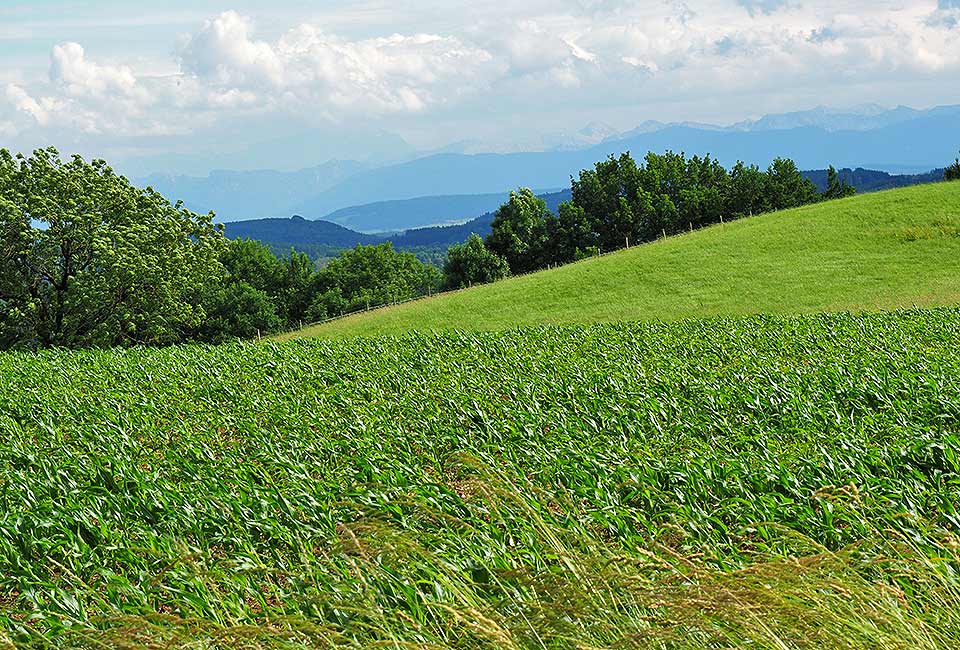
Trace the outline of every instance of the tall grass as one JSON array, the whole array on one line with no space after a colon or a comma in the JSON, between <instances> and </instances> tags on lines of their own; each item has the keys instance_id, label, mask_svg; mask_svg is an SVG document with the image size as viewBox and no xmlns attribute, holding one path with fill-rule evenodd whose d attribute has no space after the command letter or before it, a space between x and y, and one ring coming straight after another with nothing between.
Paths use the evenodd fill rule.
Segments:
<instances>
[{"instance_id":1,"label":"tall grass","mask_svg":"<svg viewBox=\"0 0 960 650\"><path fill-rule=\"evenodd\" d=\"M355 341L0 355L0 644L42 648L429 647L447 648L956 647L958 639L957 537L960 522L960 310L946 309L871 315L836 315L522 330L492 334L425 335Z\"/></svg>"},{"instance_id":2,"label":"tall grass","mask_svg":"<svg viewBox=\"0 0 960 650\"><path fill-rule=\"evenodd\" d=\"M313 565L303 580L325 582L342 569L351 589L335 597L317 592L318 616L287 616L267 611L243 625L170 615L101 617L64 631L55 647L155 649L178 647L275 649L286 648L693 648L950 649L960 645L960 544L954 535L929 529L923 535L908 535L894 528L875 529L868 539L833 552L783 529L790 545L807 554L782 556L758 554L736 571L720 568L706 556L688 556L663 545L627 546L611 542L585 526L569 526L539 507L539 491L472 463L482 474L472 482L473 499L484 507L492 520L513 524L521 520L528 556L522 559L505 555L471 563L423 531L416 537L376 519L362 520L340 530L340 543L328 550L324 565ZM428 510L417 515L457 530L463 541L486 535L463 520L452 521ZM914 532L927 527L920 522L910 522ZM36 637L35 647L53 646ZM204 569L197 565L197 578L203 580Z\"/></svg>"}]
</instances>

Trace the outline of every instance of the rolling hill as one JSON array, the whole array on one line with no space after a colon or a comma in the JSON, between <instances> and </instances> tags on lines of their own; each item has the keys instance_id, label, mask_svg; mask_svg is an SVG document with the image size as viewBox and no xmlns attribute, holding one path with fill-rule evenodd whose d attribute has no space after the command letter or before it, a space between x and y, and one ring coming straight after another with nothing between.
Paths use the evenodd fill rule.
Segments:
<instances>
[{"instance_id":1,"label":"rolling hill","mask_svg":"<svg viewBox=\"0 0 960 650\"><path fill-rule=\"evenodd\" d=\"M293 333L283 338L400 334L413 330L491 330L548 324L647 320L662 321L723 315L890 309L920 305L942 305L960 303L960 186L959 182L934 184L876 193L750 218L647 244L614 254L492 284L349 317Z\"/></svg>"}]
</instances>

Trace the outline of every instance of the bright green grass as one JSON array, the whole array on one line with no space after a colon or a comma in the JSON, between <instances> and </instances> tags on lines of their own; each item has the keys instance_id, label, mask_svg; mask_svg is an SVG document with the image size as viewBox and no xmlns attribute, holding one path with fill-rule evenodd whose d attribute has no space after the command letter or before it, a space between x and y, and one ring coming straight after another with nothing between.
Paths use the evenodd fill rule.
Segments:
<instances>
[{"instance_id":1,"label":"bright green grass","mask_svg":"<svg viewBox=\"0 0 960 650\"><path fill-rule=\"evenodd\" d=\"M199 347L0 355L0 649L10 640L51 648L704 648L957 648L960 637L960 308L867 315L837 315L552 328L502 332Z\"/></svg>"},{"instance_id":2,"label":"bright green grass","mask_svg":"<svg viewBox=\"0 0 960 650\"><path fill-rule=\"evenodd\" d=\"M286 337L336 337L401 333L413 330L492 330L531 325L677 319L721 315L888 309L917 306L948 305L960 303L960 185L960 181L878 193L750 218L663 240L616 254L489 285L351 317L296 332Z\"/></svg>"}]
</instances>

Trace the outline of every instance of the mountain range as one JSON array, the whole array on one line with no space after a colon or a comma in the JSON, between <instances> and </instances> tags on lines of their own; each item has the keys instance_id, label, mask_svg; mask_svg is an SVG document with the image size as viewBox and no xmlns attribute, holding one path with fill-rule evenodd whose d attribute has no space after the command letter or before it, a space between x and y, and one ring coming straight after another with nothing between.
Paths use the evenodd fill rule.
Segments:
<instances>
[{"instance_id":1,"label":"mountain range","mask_svg":"<svg viewBox=\"0 0 960 650\"><path fill-rule=\"evenodd\" d=\"M648 151L682 150L689 154L711 154L728 166L739 160L765 167L776 156L792 157L802 168L861 167L900 173L923 172L952 160L960 143L960 105L923 110L867 106L843 111L822 108L765 117L721 127L707 124L646 122L631 131L609 135L611 128L598 123L583 130L570 142L548 150L508 153L437 153L401 163L375 167L367 163L335 161L297 172L215 172L204 178L164 175L145 178L140 181L200 212L215 211L221 221L234 221L286 214L300 214L310 219L322 219L364 231L399 231L467 218L470 209L492 209L510 189L520 186L547 188L569 185L570 176L608 156L630 151L640 157ZM398 201L413 201L405 205L373 205Z\"/></svg>"}]
</instances>

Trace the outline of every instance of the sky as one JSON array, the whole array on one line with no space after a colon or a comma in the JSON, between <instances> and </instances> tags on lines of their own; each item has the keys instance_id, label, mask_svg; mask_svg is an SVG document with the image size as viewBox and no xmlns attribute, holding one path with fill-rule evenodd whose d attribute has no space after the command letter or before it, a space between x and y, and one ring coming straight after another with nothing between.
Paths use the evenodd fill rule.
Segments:
<instances>
[{"instance_id":1,"label":"sky","mask_svg":"<svg viewBox=\"0 0 960 650\"><path fill-rule=\"evenodd\" d=\"M960 103L960 0L687 0L526 0L519 2L471 0L314 1L108 0L3 0L0 13L0 146L19 150L54 144L64 152L107 158L129 172L170 171L199 174L214 168L299 168L332 159L386 160L467 140L497 150L536 149L595 122L625 131L647 120L725 123L823 105L843 107L870 103L919 107Z\"/></svg>"}]
</instances>

